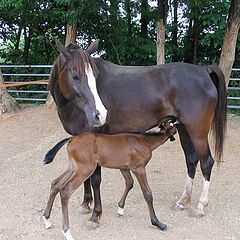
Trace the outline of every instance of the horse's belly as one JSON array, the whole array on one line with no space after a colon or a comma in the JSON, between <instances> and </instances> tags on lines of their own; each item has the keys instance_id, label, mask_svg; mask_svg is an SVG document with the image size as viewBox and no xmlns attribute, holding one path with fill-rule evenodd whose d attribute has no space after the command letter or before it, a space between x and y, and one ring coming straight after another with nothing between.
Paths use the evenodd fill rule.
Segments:
<instances>
[{"instance_id":1,"label":"horse's belly","mask_svg":"<svg viewBox=\"0 0 240 240\"><path fill-rule=\"evenodd\" d=\"M158 119L154 114L150 113L145 113L139 114L134 113L130 114L126 113L123 112L121 116L116 117L114 116L110 117L110 119L107 123L109 128L109 132L115 133L124 132L142 132L147 130L155 126L159 123L161 119L160 118Z\"/></svg>"}]
</instances>

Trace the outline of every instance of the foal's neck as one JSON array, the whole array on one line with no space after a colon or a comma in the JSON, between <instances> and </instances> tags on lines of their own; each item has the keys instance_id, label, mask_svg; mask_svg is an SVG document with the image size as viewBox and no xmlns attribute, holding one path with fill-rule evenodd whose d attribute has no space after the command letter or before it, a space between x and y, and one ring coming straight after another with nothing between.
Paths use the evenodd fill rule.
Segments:
<instances>
[{"instance_id":1,"label":"foal's neck","mask_svg":"<svg viewBox=\"0 0 240 240\"><path fill-rule=\"evenodd\" d=\"M145 145L152 151L154 150L161 145L167 141L169 137L164 134L154 133L155 134L151 134L147 135L149 134L144 135L141 137Z\"/></svg>"}]
</instances>

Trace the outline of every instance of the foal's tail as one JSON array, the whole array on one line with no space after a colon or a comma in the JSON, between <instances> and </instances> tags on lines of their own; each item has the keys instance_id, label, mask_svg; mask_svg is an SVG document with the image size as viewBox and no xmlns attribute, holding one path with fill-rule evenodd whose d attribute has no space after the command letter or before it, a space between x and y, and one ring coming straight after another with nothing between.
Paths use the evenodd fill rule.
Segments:
<instances>
[{"instance_id":1,"label":"foal's tail","mask_svg":"<svg viewBox=\"0 0 240 240\"><path fill-rule=\"evenodd\" d=\"M227 115L227 93L225 79L224 75L220 68L216 65L211 65L209 66L208 67L208 71L213 82L217 90L218 94L218 98L217 105L216 107L211 129L215 140L215 154L217 162L220 162L222 157L223 152L223 148L225 136L226 129Z\"/></svg>"},{"instance_id":2,"label":"foal's tail","mask_svg":"<svg viewBox=\"0 0 240 240\"><path fill-rule=\"evenodd\" d=\"M52 162L54 158L57 153L61 148L64 145L72 138L70 137L71 138L66 138L57 143L53 148L49 150L45 156L43 162L45 163L43 164L48 164Z\"/></svg>"}]
</instances>

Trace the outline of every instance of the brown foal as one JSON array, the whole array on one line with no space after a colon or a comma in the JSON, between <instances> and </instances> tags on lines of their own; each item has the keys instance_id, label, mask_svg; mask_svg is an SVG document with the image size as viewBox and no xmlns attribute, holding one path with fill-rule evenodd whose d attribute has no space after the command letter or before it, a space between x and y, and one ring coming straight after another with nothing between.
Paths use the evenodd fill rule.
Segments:
<instances>
[{"instance_id":1,"label":"brown foal","mask_svg":"<svg viewBox=\"0 0 240 240\"><path fill-rule=\"evenodd\" d=\"M123 209L127 195L131 188L132 188L133 182L130 170L134 173L139 183L148 207L152 225L156 226L163 231L168 227L159 221L155 214L153 206L153 199L151 190L148 184L145 168L152 155L152 151L169 139L172 139L174 134L176 134L176 128L174 124L170 122L165 122L161 131L152 133L140 134L123 133L121 134L108 135L99 133L84 133L74 137L65 139L60 142L48 152L44 160L45 163L50 163L61 147L67 142L69 142L67 148L69 159L69 169L62 174L52 182L49 199L43 217L46 228L51 226L49 219L54 200L58 192L60 192L63 218L62 225L63 234L64 234L67 240L74 240L69 229L68 204L71 194L89 177L90 177L98 165L103 167L119 169L123 175L126 181L126 188L119 203L119 214L123 214Z\"/></svg>"}]
</instances>

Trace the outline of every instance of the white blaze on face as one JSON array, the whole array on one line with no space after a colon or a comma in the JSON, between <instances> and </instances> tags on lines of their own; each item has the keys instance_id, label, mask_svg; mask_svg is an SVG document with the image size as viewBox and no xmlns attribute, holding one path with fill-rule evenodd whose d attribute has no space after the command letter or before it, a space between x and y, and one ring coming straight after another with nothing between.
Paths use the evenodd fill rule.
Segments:
<instances>
[{"instance_id":1,"label":"white blaze on face","mask_svg":"<svg viewBox=\"0 0 240 240\"><path fill-rule=\"evenodd\" d=\"M88 80L88 84L91 91L94 97L96 108L98 110L100 114L99 119L102 125L103 124L104 124L106 120L107 112L107 111L102 102L98 94L96 86L96 80L94 75L90 64L85 69L85 70Z\"/></svg>"}]
</instances>

